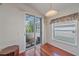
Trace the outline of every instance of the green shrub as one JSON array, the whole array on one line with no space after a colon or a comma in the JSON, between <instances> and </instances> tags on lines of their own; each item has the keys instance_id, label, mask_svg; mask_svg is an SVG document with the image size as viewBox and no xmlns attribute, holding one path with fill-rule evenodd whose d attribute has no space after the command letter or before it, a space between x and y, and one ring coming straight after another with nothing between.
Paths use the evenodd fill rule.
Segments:
<instances>
[{"instance_id":1,"label":"green shrub","mask_svg":"<svg viewBox=\"0 0 79 59\"><path fill-rule=\"evenodd\" d=\"M34 27L32 22L29 22L26 26L26 32L34 32L34 28L33 30Z\"/></svg>"}]
</instances>

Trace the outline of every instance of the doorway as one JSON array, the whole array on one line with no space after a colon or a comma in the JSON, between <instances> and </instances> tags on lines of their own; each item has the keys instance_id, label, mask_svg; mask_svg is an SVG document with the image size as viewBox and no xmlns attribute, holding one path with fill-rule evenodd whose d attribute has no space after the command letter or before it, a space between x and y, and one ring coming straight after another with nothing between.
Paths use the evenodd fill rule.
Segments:
<instances>
[{"instance_id":1,"label":"doorway","mask_svg":"<svg viewBox=\"0 0 79 59\"><path fill-rule=\"evenodd\" d=\"M39 48L42 42L42 18L40 17L35 16L27 14L26 17L25 23L25 27L26 31L25 30L26 34L26 51L27 51L31 50L32 52L31 51L32 55L36 55L36 51L38 48L38 46ZM29 53L30 53L30 52L29 51Z\"/></svg>"}]
</instances>

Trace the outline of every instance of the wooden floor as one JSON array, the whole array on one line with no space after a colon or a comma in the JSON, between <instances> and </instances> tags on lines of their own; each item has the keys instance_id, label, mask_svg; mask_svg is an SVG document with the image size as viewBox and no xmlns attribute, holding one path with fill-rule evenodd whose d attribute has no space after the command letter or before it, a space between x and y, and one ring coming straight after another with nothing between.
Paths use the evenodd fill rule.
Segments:
<instances>
[{"instance_id":1,"label":"wooden floor","mask_svg":"<svg viewBox=\"0 0 79 59\"><path fill-rule=\"evenodd\" d=\"M36 46L36 49L33 48L29 49L19 56L74 56L74 55L68 52L47 43L43 45L42 46L40 44ZM41 46L41 49L40 49L40 46ZM41 50L41 51L40 51ZM41 53L41 54L40 54Z\"/></svg>"},{"instance_id":2,"label":"wooden floor","mask_svg":"<svg viewBox=\"0 0 79 59\"><path fill-rule=\"evenodd\" d=\"M47 56L74 56L74 55L60 48L54 46L48 43L45 44L41 46L41 51L42 55Z\"/></svg>"}]
</instances>

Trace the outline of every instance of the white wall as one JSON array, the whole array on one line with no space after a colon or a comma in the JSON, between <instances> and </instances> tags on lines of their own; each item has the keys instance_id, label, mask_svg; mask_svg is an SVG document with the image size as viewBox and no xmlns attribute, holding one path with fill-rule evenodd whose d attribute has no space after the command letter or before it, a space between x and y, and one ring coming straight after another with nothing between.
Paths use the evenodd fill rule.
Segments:
<instances>
[{"instance_id":1,"label":"white wall","mask_svg":"<svg viewBox=\"0 0 79 59\"><path fill-rule=\"evenodd\" d=\"M26 9L24 10L26 11L20 10L22 9L17 9L16 5L19 6L20 5L21 6L20 4L17 5L17 4L12 5L14 4L2 4L4 5L0 6L0 50L8 46L15 45L19 45L20 49L20 53L21 52L25 51L26 46L26 42L24 34L25 33L24 28L25 12L26 13L28 13L34 15L38 15L36 16L40 15L34 10L26 6ZM22 6L23 8L25 8L25 7Z\"/></svg>"},{"instance_id":2,"label":"white wall","mask_svg":"<svg viewBox=\"0 0 79 59\"><path fill-rule=\"evenodd\" d=\"M73 54L78 55L79 55L79 38L78 41L78 46L74 46L63 43L53 40L52 41L52 36L50 35L52 35L50 22L51 20L52 19L57 18L62 16L71 14L79 11L78 6L74 7L70 7L69 9L63 10L62 12L58 12L60 13L52 18L48 19L47 18L46 31L46 38L47 42L48 42L53 45L67 51ZM78 26L78 30L79 30L79 24ZM78 35L78 37L79 37L79 36ZM79 31L78 31L78 32L79 32Z\"/></svg>"}]
</instances>

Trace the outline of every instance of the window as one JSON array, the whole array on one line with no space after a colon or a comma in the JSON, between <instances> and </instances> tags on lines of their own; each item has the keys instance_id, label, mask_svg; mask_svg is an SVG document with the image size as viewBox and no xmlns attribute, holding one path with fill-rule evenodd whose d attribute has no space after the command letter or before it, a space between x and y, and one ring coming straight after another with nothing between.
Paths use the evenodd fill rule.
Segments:
<instances>
[{"instance_id":1,"label":"window","mask_svg":"<svg viewBox=\"0 0 79 59\"><path fill-rule=\"evenodd\" d=\"M71 21L67 22L63 22L59 23L61 22L52 24L52 26L53 32L52 30L53 34L53 39L59 41L70 44L75 45L77 44L77 21Z\"/></svg>"}]
</instances>

